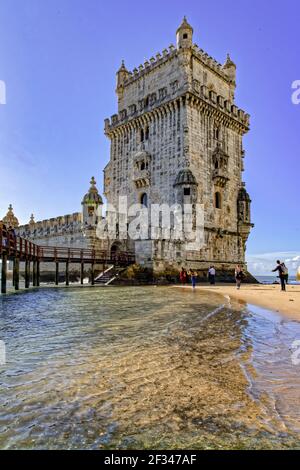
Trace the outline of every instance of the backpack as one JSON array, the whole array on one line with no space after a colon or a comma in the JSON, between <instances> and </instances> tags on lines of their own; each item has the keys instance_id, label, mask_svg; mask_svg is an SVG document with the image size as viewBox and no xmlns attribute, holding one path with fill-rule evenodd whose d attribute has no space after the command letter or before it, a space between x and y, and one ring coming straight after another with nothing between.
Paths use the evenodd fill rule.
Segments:
<instances>
[{"instance_id":1,"label":"backpack","mask_svg":"<svg viewBox=\"0 0 300 470\"><path fill-rule=\"evenodd\" d=\"M288 273L288 269L285 264L282 264L281 266L282 270L282 274L285 275L289 274Z\"/></svg>"}]
</instances>

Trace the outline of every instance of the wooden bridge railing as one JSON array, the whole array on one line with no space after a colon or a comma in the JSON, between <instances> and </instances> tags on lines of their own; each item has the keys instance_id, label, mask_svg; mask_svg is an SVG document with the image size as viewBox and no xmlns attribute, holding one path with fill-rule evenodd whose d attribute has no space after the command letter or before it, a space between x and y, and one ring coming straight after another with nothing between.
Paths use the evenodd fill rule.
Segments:
<instances>
[{"instance_id":1,"label":"wooden bridge railing","mask_svg":"<svg viewBox=\"0 0 300 470\"><path fill-rule=\"evenodd\" d=\"M13 283L17 291L19 288L19 262L25 262L25 287L28 288L30 284L30 262L33 262L33 268L32 277L34 286L38 286L40 277L40 262L53 262L56 264L55 283L58 284L59 274L59 263L66 263L66 285L69 285L69 263L80 263L81 267L81 282L83 285L84 264L91 264L91 281L94 285L94 278L95 265L100 264L104 266L108 264L115 264L119 266L126 266L135 262L135 253L127 252L123 252L109 253L103 250L80 248L56 247L38 245L15 234L14 230L8 228L0 221L0 255L2 262L1 293L6 293L7 265L7 261L12 260L14 265L13 274Z\"/></svg>"}]
</instances>

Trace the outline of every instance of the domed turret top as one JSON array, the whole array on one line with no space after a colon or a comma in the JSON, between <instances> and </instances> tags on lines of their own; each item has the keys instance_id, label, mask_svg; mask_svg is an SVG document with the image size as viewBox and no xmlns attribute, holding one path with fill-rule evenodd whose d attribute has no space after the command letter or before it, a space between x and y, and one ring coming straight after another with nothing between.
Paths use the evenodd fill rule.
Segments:
<instances>
[{"instance_id":1,"label":"domed turret top","mask_svg":"<svg viewBox=\"0 0 300 470\"><path fill-rule=\"evenodd\" d=\"M5 225L9 228L15 228L19 226L19 222L17 218L14 214L12 205L10 204L8 208L8 211L6 215L2 220Z\"/></svg>"},{"instance_id":2,"label":"domed turret top","mask_svg":"<svg viewBox=\"0 0 300 470\"><path fill-rule=\"evenodd\" d=\"M118 71L119 72L123 71L128 72L127 68L126 68L124 60L123 59L120 67Z\"/></svg>"},{"instance_id":3,"label":"domed turret top","mask_svg":"<svg viewBox=\"0 0 300 470\"><path fill-rule=\"evenodd\" d=\"M193 34L193 29L191 25L188 22L186 18L186 17L185 15L180 26L178 27L177 32L177 33L181 31L182 30L190 30Z\"/></svg>"},{"instance_id":4,"label":"domed turret top","mask_svg":"<svg viewBox=\"0 0 300 470\"><path fill-rule=\"evenodd\" d=\"M174 187L180 185L198 185L195 177L191 171L192 170L186 169L184 170L180 170L180 171L177 176L174 185Z\"/></svg>"},{"instance_id":5,"label":"domed turret top","mask_svg":"<svg viewBox=\"0 0 300 470\"><path fill-rule=\"evenodd\" d=\"M122 87L129 75L129 73L125 65L125 63L123 59L121 65L117 73L117 90L121 87Z\"/></svg>"},{"instance_id":6,"label":"domed turret top","mask_svg":"<svg viewBox=\"0 0 300 470\"><path fill-rule=\"evenodd\" d=\"M235 63L231 59L229 54L227 54L227 58L222 68L225 73L232 83L233 82L235 85L236 81L236 70L237 68Z\"/></svg>"},{"instance_id":7,"label":"domed turret top","mask_svg":"<svg viewBox=\"0 0 300 470\"><path fill-rule=\"evenodd\" d=\"M229 53L227 55L226 61L223 66L223 68L226 68L235 67L236 69L236 65L232 60Z\"/></svg>"},{"instance_id":8,"label":"domed turret top","mask_svg":"<svg viewBox=\"0 0 300 470\"><path fill-rule=\"evenodd\" d=\"M96 181L94 177L92 177L90 184L91 184L90 188L87 194L86 193L82 201L82 204L91 204L102 205L103 203L102 199L100 195L96 186Z\"/></svg>"}]
</instances>

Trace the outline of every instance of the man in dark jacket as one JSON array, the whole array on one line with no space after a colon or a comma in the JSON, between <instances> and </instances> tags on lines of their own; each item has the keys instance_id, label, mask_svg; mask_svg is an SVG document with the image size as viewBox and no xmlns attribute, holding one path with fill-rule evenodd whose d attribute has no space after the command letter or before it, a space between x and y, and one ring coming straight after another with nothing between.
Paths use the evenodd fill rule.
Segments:
<instances>
[{"instance_id":1,"label":"man in dark jacket","mask_svg":"<svg viewBox=\"0 0 300 470\"><path fill-rule=\"evenodd\" d=\"M279 272L279 276L281 284L281 289L282 291L286 291L286 286L285 284L286 280L285 271L283 265L280 261L281 260L277 260L277 267L271 272L275 272L277 271Z\"/></svg>"}]
</instances>

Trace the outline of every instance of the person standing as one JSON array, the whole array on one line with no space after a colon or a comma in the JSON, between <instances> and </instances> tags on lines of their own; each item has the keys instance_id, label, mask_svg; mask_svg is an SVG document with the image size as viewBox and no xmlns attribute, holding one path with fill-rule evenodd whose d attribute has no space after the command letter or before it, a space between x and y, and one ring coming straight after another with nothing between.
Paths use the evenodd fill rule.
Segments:
<instances>
[{"instance_id":1,"label":"person standing","mask_svg":"<svg viewBox=\"0 0 300 470\"><path fill-rule=\"evenodd\" d=\"M208 275L209 281L211 285L215 285L215 281L216 271L214 267L215 266L210 266L209 270L208 271Z\"/></svg>"},{"instance_id":2,"label":"person standing","mask_svg":"<svg viewBox=\"0 0 300 470\"><path fill-rule=\"evenodd\" d=\"M236 285L237 289L240 289L242 280L244 275L244 274L240 265L237 265L235 269L235 275Z\"/></svg>"},{"instance_id":3,"label":"person standing","mask_svg":"<svg viewBox=\"0 0 300 470\"><path fill-rule=\"evenodd\" d=\"M187 280L187 274L186 270L182 267L182 269L180 273L180 282L184 285L186 284Z\"/></svg>"},{"instance_id":4,"label":"person standing","mask_svg":"<svg viewBox=\"0 0 300 470\"><path fill-rule=\"evenodd\" d=\"M195 289L196 285L196 279L197 275L195 271L191 270L189 274L190 274L192 285L193 289Z\"/></svg>"},{"instance_id":5,"label":"person standing","mask_svg":"<svg viewBox=\"0 0 300 470\"><path fill-rule=\"evenodd\" d=\"M281 263L280 260L277 260L277 267L271 271L274 272L278 271L281 284L281 291L286 291L286 284L285 286L286 280L285 273L284 266L283 268L284 263Z\"/></svg>"}]
</instances>

